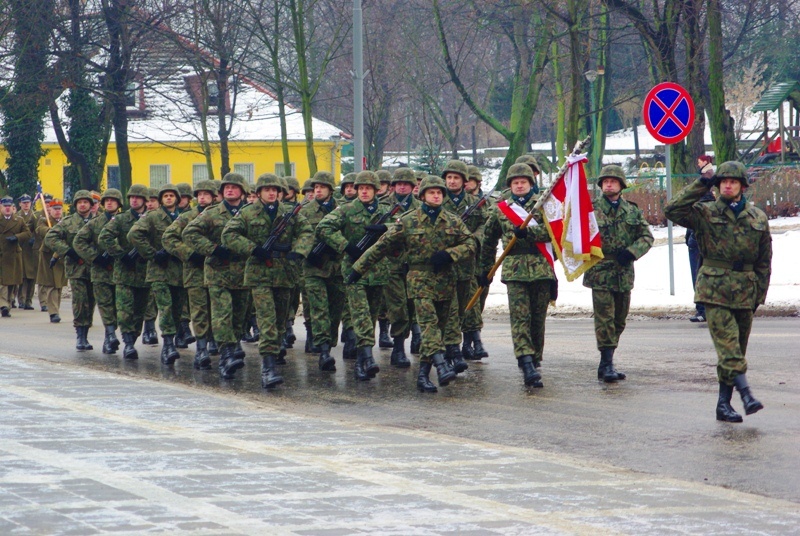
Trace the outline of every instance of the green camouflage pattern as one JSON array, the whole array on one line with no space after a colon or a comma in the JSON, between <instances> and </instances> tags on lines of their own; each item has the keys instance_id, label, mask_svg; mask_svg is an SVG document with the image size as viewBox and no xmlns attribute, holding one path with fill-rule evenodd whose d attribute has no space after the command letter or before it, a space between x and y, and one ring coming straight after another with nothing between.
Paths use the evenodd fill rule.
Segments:
<instances>
[{"instance_id":1,"label":"green camouflage pattern","mask_svg":"<svg viewBox=\"0 0 800 536\"><path fill-rule=\"evenodd\" d=\"M537 280L533 281L510 281L506 283L510 317L511 331L515 357L519 358L526 355L532 355L534 362L540 362L543 358L543 350L545 339L545 323L550 296L550 282L546 280Z\"/></svg>"},{"instance_id":2,"label":"green camouflage pattern","mask_svg":"<svg viewBox=\"0 0 800 536\"><path fill-rule=\"evenodd\" d=\"M409 299L406 284L405 274L402 272L396 272L392 271L389 275L386 285L384 285L384 299L387 310L387 317L391 326L391 337L398 337L407 338L410 332L412 319L414 316L414 311L413 300Z\"/></svg>"},{"instance_id":3,"label":"green camouflage pattern","mask_svg":"<svg viewBox=\"0 0 800 536\"><path fill-rule=\"evenodd\" d=\"M166 283L172 286L182 286L183 267L181 260L173 256L168 257L166 264L162 265L155 261L155 254L163 248L162 239L164 232L180 215L177 210L171 214L162 206L154 210L148 212L134 224L128 234L128 238L133 247L137 248L140 255L148 261L146 281L150 283L159 282ZM177 191L170 185L165 185L161 191Z\"/></svg>"},{"instance_id":4,"label":"green camouflage pattern","mask_svg":"<svg viewBox=\"0 0 800 536\"><path fill-rule=\"evenodd\" d=\"M383 289L379 286L367 286L356 284L344 284L345 294L352 321L351 326L354 330L357 341L357 347L371 347L375 345L375 324L378 318L380 302L383 294Z\"/></svg>"},{"instance_id":5,"label":"green camouflage pattern","mask_svg":"<svg viewBox=\"0 0 800 536\"><path fill-rule=\"evenodd\" d=\"M81 279L90 280L90 264L85 262L81 259L77 262L70 258L66 257L66 253L73 247L73 241L79 230L91 220L91 214L83 219L77 212L64 218L56 225L51 228L45 236L45 243L49 249L53 251L61 257L65 257L65 266L68 279ZM26 239L29 238L26 227Z\"/></svg>"},{"instance_id":6,"label":"green camouflage pattern","mask_svg":"<svg viewBox=\"0 0 800 536\"><path fill-rule=\"evenodd\" d=\"M98 241L99 235L103 228L111 219L114 215L107 213L102 213L90 221L79 230L73 241L73 248L90 267L90 275L92 283L101 283L114 284L113 271L114 267L113 263L109 264L106 268L93 264L94 260L106 251L99 247Z\"/></svg>"},{"instance_id":7,"label":"green camouflage pattern","mask_svg":"<svg viewBox=\"0 0 800 536\"><path fill-rule=\"evenodd\" d=\"M466 226L474 236L479 248L483 241L484 225L487 218L487 206L483 205L482 207L474 211L466 221ZM457 204L448 194L445 194L442 208L459 217L470 207L479 201L478 198L464 191L463 199ZM454 265L457 280L461 281L470 280L474 278L476 271L476 260L480 250L477 250L473 255L460 261Z\"/></svg>"},{"instance_id":8,"label":"green camouflage pattern","mask_svg":"<svg viewBox=\"0 0 800 536\"><path fill-rule=\"evenodd\" d=\"M326 343L333 347L337 346L338 336L338 330L344 310L347 304L345 294L343 278L337 273L326 276L305 273L304 294L308 304L309 319L312 327L313 341L316 345ZM304 314L307 306L304 301Z\"/></svg>"},{"instance_id":9,"label":"green camouflage pattern","mask_svg":"<svg viewBox=\"0 0 800 536\"><path fill-rule=\"evenodd\" d=\"M147 321L155 320L158 315L158 309L157 304L154 293L150 287L150 291L148 294L147 303L144 314L144 320Z\"/></svg>"},{"instance_id":10,"label":"green camouflage pattern","mask_svg":"<svg viewBox=\"0 0 800 536\"><path fill-rule=\"evenodd\" d=\"M116 295L117 323L121 333L134 333L138 337L141 333L147 305L151 295L151 290L149 286L137 286L122 284L118 284L115 291Z\"/></svg>"},{"instance_id":11,"label":"green camouflage pattern","mask_svg":"<svg viewBox=\"0 0 800 536\"><path fill-rule=\"evenodd\" d=\"M207 287L202 286L191 286L186 287L187 297L192 325L195 335L199 338L207 338L211 335L210 328L210 300Z\"/></svg>"},{"instance_id":12,"label":"green camouflage pattern","mask_svg":"<svg viewBox=\"0 0 800 536\"><path fill-rule=\"evenodd\" d=\"M182 235L183 231L189 223L199 216L202 207L197 206L190 209L181 214L178 218L167 227L162 236L162 244L166 251L179 259L183 264L182 280L184 288L200 287L204 287L204 264L196 266L188 260L195 251L184 242Z\"/></svg>"},{"instance_id":13,"label":"green camouflage pattern","mask_svg":"<svg viewBox=\"0 0 800 536\"><path fill-rule=\"evenodd\" d=\"M452 325L458 325L458 318L456 300L451 297L447 299L439 300L419 297L413 300L417 318L417 322L420 326L421 332L420 363L431 362L431 356L436 353L445 352L445 345L457 344L461 342L460 337L456 341L448 340L446 334L453 332Z\"/></svg>"},{"instance_id":14,"label":"green camouflage pattern","mask_svg":"<svg viewBox=\"0 0 800 536\"><path fill-rule=\"evenodd\" d=\"M72 296L73 327L91 327L95 308L95 301L92 283L88 278L71 278L69 280Z\"/></svg>"},{"instance_id":15,"label":"green camouflage pattern","mask_svg":"<svg viewBox=\"0 0 800 536\"><path fill-rule=\"evenodd\" d=\"M745 357L752 325L753 311L748 309L733 309L713 304L707 304L705 309L708 326L718 356L717 373L718 381L732 386L737 375L747 373L748 365Z\"/></svg>"},{"instance_id":16,"label":"green camouflage pattern","mask_svg":"<svg viewBox=\"0 0 800 536\"><path fill-rule=\"evenodd\" d=\"M304 265L304 273L305 277L312 276L320 278L328 278L336 276L341 277L341 261L342 255L326 254L324 264L319 268L306 263ZM338 207L338 203L334 200L330 201L331 206L330 210L326 210L328 207L315 200L306 204L301 210L300 214L304 216L315 233L318 225L322 219ZM316 244L318 239L313 242Z\"/></svg>"},{"instance_id":17,"label":"green camouflage pattern","mask_svg":"<svg viewBox=\"0 0 800 536\"><path fill-rule=\"evenodd\" d=\"M181 315L183 304L183 298L182 287L168 284L162 281L154 281L151 285L152 292L158 309L159 328L162 335L175 335L181 319Z\"/></svg>"},{"instance_id":18,"label":"green camouflage pattern","mask_svg":"<svg viewBox=\"0 0 800 536\"><path fill-rule=\"evenodd\" d=\"M204 272L204 282L208 287L215 286L230 289L245 289L244 277L246 261L246 257L233 254L228 261L211 256L217 246L221 244L221 237L224 227L239 211L243 205L232 207L224 201L216 205L207 208L197 217L186 225L182 236L185 243L195 251L206 257Z\"/></svg>"},{"instance_id":19,"label":"green camouflage pattern","mask_svg":"<svg viewBox=\"0 0 800 536\"><path fill-rule=\"evenodd\" d=\"M281 342L285 332L286 320L288 316L289 302L292 289L288 287L257 286L252 289L252 300L254 305L256 318L260 331L260 335L258 343L258 348L260 356L277 356L280 350Z\"/></svg>"},{"instance_id":20,"label":"green camouflage pattern","mask_svg":"<svg viewBox=\"0 0 800 536\"><path fill-rule=\"evenodd\" d=\"M246 324L249 320L247 314L251 300L251 289L241 288L232 289L210 284L208 289L211 306L211 326L216 341L220 344L230 345L238 342L246 330Z\"/></svg>"},{"instance_id":21,"label":"green camouflage pattern","mask_svg":"<svg viewBox=\"0 0 800 536\"><path fill-rule=\"evenodd\" d=\"M134 248L128 240L128 232L143 214L129 210L112 217L110 221L103 227L98 236L98 247L108 252L115 260L113 275L113 280L115 284L149 289L149 285L146 281L147 266L145 262L139 262L130 270L120 259Z\"/></svg>"},{"instance_id":22,"label":"green camouflage pattern","mask_svg":"<svg viewBox=\"0 0 800 536\"><path fill-rule=\"evenodd\" d=\"M618 292L605 289L593 288L592 294L595 334L598 349L609 348L616 348L619 342L619 338L626 326L626 321L630 305L631 291Z\"/></svg>"},{"instance_id":23,"label":"green camouflage pattern","mask_svg":"<svg viewBox=\"0 0 800 536\"><path fill-rule=\"evenodd\" d=\"M112 282L98 281L93 280L92 283L95 300L102 322L104 326L117 326L117 321L116 301L115 290L116 286Z\"/></svg>"}]
</instances>

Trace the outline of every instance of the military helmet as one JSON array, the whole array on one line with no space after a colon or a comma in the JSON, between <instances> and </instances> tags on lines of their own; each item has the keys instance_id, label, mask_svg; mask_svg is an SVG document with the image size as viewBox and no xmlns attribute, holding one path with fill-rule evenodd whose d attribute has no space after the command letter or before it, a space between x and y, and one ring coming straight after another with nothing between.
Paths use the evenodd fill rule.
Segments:
<instances>
[{"instance_id":1,"label":"military helmet","mask_svg":"<svg viewBox=\"0 0 800 536\"><path fill-rule=\"evenodd\" d=\"M122 194L119 189L113 188L108 188L102 193L100 201L102 205L105 201L105 199L116 199L121 206L124 202Z\"/></svg>"},{"instance_id":2,"label":"military helmet","mask_svg":"<svg viewBox=\"0 0 800 536\"><path fill-rule=\"evenodd\" d=\"M621 166L615 164L611 164L603 167L600 172L597 179L597 185L602 186L603 179L608 178L615 178L620 182L622 189L628 188L627 187L625 172Z\"/></svg>"},{"instance_id":3,"label":"military helmet","mask_svg":"<svg viewBox=\"0 0 800 536\"><path fill-rule=\"evenodd\" d=\"M335 182L334 177L332 173L327 171L317 171L313 177L314 178L309 179L312 190L315 185L319 184L327 186L333 189L335 186Z\"/></svg>"},{"instance_id":4,"label":"military helmet","mask_svg":"<svg viewBox=\"0 0 800 536\"><path fill-rule=\"evenodd\" d=\"M145 199L149 198L148 188L141 184L133 184L128 190L127 197L133 197L131 196L141 197Z\"/></svg>"},{"instance_id":5,"label":"military helmet","mask_svg":"<svg viewBox=\"0 0 800 536\"><path fill-rule=\"evenodd\" d=\"M536 173L541 173L541 168L537 160L533 155L529 154L524 154L515 159L515 164L525 164L529 166Z\"/></svg>"},{"instance_id":6,"label":"military helmet","mask_svg":"<svg viewBox=\"0 0 800 536\"><path fill-rule=\"evenodd\" d=\"M714 176L714 184L719 187L721 180L726 178L739 180L744 188L748 187L749 185L746 169L743 163L736 161L726 161L719 165Z\"/></svg>"},{"instance_id":7,"label":"military helmet","mask_svg":"<svg viewBox=\"0 0 800 536\"><path fill-rule=\"evenodd\" d=\"M158 199L159 197L159 192L157 188L149 187L151 188L147 188L147 197L149 198L153 198Z\"/></svg>"},{"instance_id":8,"label":"military helmet","mask_svg":"<svg viewBox=\"0 0 800 536\"><path fill-rule=\"evenodd\" d=\"M528 179L531 184L535 184L535 176L531 168L528 164L520 163L514 163L508 170L506 177L506 185L510 187L512 179L522 177Z\"/></svg>"},{"instance_id":9,"label":"military helmet","mask_svg":"<svg viewBox=\"0 0 800 536\"><path fill-rule=\"evenodd\" d=\"M460 174L465 182L468 178L468 169L467 164L459 160L450 160L442 171L441 176L443 179L449 173L453 173Z\"/></svg>"},{"instance_id":10,"label":"military helmet","mask_svg":"<svg viewBox=\"0 0 800 536\"><path fill-rule=\"evenodd\" d=\"M380 183L376 173L368 170L365 170L358 173L355 178L354 185L356 188L361 185L369 185L374 187L376 191L380 189Z\"/></svg>"},{"instance_id":11,"label":"military helmet","mask_svg":"<svg viewBox=\"0 0 800 536\"><path fill-rule=\"evenodd\" d=\"M414 172L414 173L417 183L421 182L428 174L425 172L421 170L417 171Z\"/></svg>"},{"instance_id":12,"label":"military helmet","mask_svg":"<svg viewBox=\"0 0 800 536\"><path fill-rule=\"evenodd\" d=\"M356 177L356 173L347 173L342 179L340 183L340 192L343 196L345 187L348 183L349 184L353 185Z\"/></svg>"},{"instance_id":13,"label":"military helmet","mask_svg":"<svg viewBox=\"0 0 800 536\"><path fill-rule=\"evenodd\" d=\"M217 194L221 193L222 189L222 183L221 179L214 179L213 181L217 189Z\"/></svg>"},{"instance_id":14,"label":"military helmet","mask_svg":"<svg viewBox=\"0 0 800 536\"><path fill-rule=\"evenodd\" d=\"M284 177L280 176L279 175L278 179L284 194L288 194L289 190L288 183Z\"/></svg>"},{"instance_id":15,"label":"military helmet","mask_svg":"<svg viewBox=\"0 0 800 536\"><path fill-rule=\"evenodd\" d=\"M482 175L478 167L471 164L468 168L468 180L474 180L479 183L482 182Z\"/></svg>"},{"instance_id":16,"label":"military helmet","mask_svg":"<svg viewBox=\"0 0 800 536\"><path fill-rule=\"evenodd\" d=\"M295 177L290 176L288 177L283 177L286 182L289 190L294 190L296 194L297 193L300 193L300 187L298 179Z\"/></svg>"},{"instance_id":17,"label":"military helmet","mask_svg":"<svg viewBox=\"0 0 800 536\"><path fill-rule=\"evenodd\" d=\"M243 175L239 174L240 173L229 172L222 178L220 191L223 190L225 185L230 184L238 186L241 188L243 194L248 194L249 190L249 186Z\"/></svg>"},{"instance_id":18,"label":"military helmet","mask_svg":"<svg viewBox=\"0 0 800 536\"><path fill-rule=\"evenodd\" d=\"M81 189L76 192L73 197L72 202L74 205L77 201L81 199L85 199L92 203L93 203L93 199L91 193L87 190ZM13 198L12 201L13 203Z\"/></svg>"},{"instance_id":19,"label":"military helmet","mask_svg":"<svg viewBox=\"0 0 800 536\"><path fill-rule=\"evenodd\" d=\"M181 194L178 188L174 184L167 183L160 187L158 191L158 196L159 202L163 194L167 192L173 192L179 201Z\"/></svg>"},{"instance_id":20,"label":"military helmet","mask_svg":"<svg viewBox=\"0 0 800 536\"><path fill-rule=\"evenodd\" d=\"M284 188L280 178L276 175L272 173L264 173L258 177L256 185L256 193L260 192L261 189L267 187L275 187L279 189L279 190L283 190Z\"/></svg>"},{"instance_id":21,"label":"military helmet","mask_svg":"<svg viewBox=\"0 0 800 536\"><path fill-rule=\"evenodd\" d=\"M391 184L392 180L392 175L389 171L384 169L381 169L376 172L377 178L378 176L379 183L384 184Z\"/></svg>"},{"instance_id":22,"label":"military helmet","mask_svg":"<svg viewBox=\"0 0 800 536\"><path fill-rule=\"evenodd\" d=\"M422 199L426 190L432 188L438 188L442 190L443 194L447 191L446 185L443 179L437 176L433 175L427 175L422 181L419 188L419 195L420 199Z\"/></svg>"},{"instance_id":23,"label":"military helmet","mask_svg":"<svg viewBox=\"0 0 800 536\"><path fill-rule=\"evenodd\" d=\"M312 179L307 179L303 184L302 188L301 189L301 193L305 194L314 190L313 184L312 183Z\"/></svg>"},{"instance_id":24,"label":"military helmet","mask_svg":"<svg viewBox=\"0 0 800 536\"><path fill-rule=\"evenodd\" d=\"M391 180L391 184L394 185L400 182L405 182L414 185L417 183L414 171L410 168L406 167L402 167L397 169L396 169Z\"/></svg>"},{"instance_id":25,"label":"military helmet","mask_svg":"<svg viewBox=\"0 0 800 536\"><path fill-rule=\"evenodd\" d=\"M187 196L189 197L193 197L193 189L191 184L184 182L182 182L175 185L179 192L181 197Z\"/></svg>"},{"instance_id":26,"label":"military helmet","mask_svg":"<svg viewBox=\"0 0 800 536\"><path fill-rule=\"evenodd\" d=\"M216 196L218 192L216 181L207 179L198 182L193 191L194 196L196 197L200 191L204 191L211 192L212 196Z\"/></svg>"}]
</instances>

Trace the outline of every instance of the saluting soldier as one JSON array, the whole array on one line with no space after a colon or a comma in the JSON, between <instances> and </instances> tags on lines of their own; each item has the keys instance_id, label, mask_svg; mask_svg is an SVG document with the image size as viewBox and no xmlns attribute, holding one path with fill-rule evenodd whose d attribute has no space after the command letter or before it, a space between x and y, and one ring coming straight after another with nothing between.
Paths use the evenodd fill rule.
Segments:
<instances>
[{"instance_id":1,"label":"saluting soldier","mask_svg":"<svg viewBox=\"0 0 800 536\"><path fill-rule=\"evenodd\" d=\"M47 207L49 219L44 215L40 216L36 228L37 241L40 245L39 250L39 261L37 273L37 282L39 286L39 301L43 311L48 312L51 324L61 322L60 313L61 294L62 288L68 284L65 270L64 259L56 254L44 244L44 239L51 226L61 222L63 215L63 204L61 200L52 198Z\"/></svg>"},{"instance_id":2,"label":"saluting soldier","mask_svg":"<svg viewBox=\"0 0 800 536\"><path fill-rule=\"evenodd\" d=\"M696 282L695 301L705 304L708 327L718 356L717 373L719 384L719 395L716 410L717 421L742 422L742 417L730 406L734 387L739 391L746 415L750 415L762 409L764 405L752 396L746 377L748 366L745 356L755 310L765 302L771 274L772 241L767 217L764 212L748 202L745 194L748 184L745 166L739 162L729 161L720 165L714 177L703 177L683 189L665 207L665 215L674 222L694 231L703 260ZM714 202L702 202L703 197L715 184L719 190L719 198Z\"/></svg>"},{"instance_id":3,"label":"saluting soldier","mask_svg":"<svg viewBox=\"0 0 800 536\"><path fill-rule=\"evenodd\" d=\"M20 244L22 248L23 270L23 277L22 282L17 291L17 300L20 309L29 310L34 310L32 302L35 289L38 264L38 247L36 244L36 235L35 231L38 218L31 206L32 202L31 198L28 194L24 194L18 198L19 210L16 215L21 218L29 229L31 233L31 237Z\"/></svg>"},{"instance_id":4,"label":"saluting soldier","mask_svg":"<svg viewBox=\"0 0 800 536\"><path fill-rule=\"evenodd\" d=\"M91 282L90 266L78 254L73 247L73 241L79 230L92 219L91 210L93 203L90 191L80 189L73 198L73 208L75 212L50 229L45 237L45 241L50 249L62 257L66 256L66 271L72 293L73 324L77 333L76 349L80 351L94 349L88 340L88 331L92 325L95 303L93 288Z\"/></svg>"},{"instance_id":5,"label":"saluting soldier","mask_svg":"<svg viewBox=\"0 0 800 536\"><path fill-rule=\"evenodd\" d=\"M648 252L654 241L646 220L637 205L622 198L620 193L627 187L624 170L619 165L607 165L602 168L597 181L603 195L594 202L594 212L601 236L604 259L589 269L584 276L583 285L592 289L594 321L597 346L600 352L600 363L598 369L598 379L608 383L626 379L626 375L616 370L613 363L613 357L626 323L634 280L634 262Z\"/></svg>"},{"instance_id":6,"label":"saluting soldier","mask_svg":"<svg viewBox=\"0 0 800 536\"><path fill-rule=\"evenodd\" d=\"M23 279L23 263L21 243L28 241L32 235L29 227L23 219L14 213L14 205L13 198L7 196L0 199L1 214L0 219L0 316L5 317L10 317L10 301L14 299L13 292L14 287L21 284Z\"/></svg>"},{"instance_id":7,"label":"saluting soldier","mask_svg":"<svg viewBox=\"0 0 800 536\"><path fill-rule=\"evenodd\" d=\"M113 354L118 350L120 343L116 336L117 318L115 288L113 277L114 258L103 249L99 247L98 241L99 235L103 228L118 212L122 205L123 199L121 192L114 188L103 191L100 202L104 210L103 214L94 218L77 233L73 242L73 247L83 260L90 265L90 273L93 291L105 330L105 336L102 348L102 354Z\"/></svg>"},{"instance_id":8,"label":"saluting soldier","mask_svg":"<svg viewBox=\"0 0 800 536\"><path fill-rule=\"evenodd\" d=\"M112 217L99 233L97 242L100 249L106 251L114 260L113 281L116 286L115 293L117 321L125 345L123 349L123 358L127 360L138 360L138 352L135 347L136 341L141 333L146 309L151 292L150 284L146 282L147 268L146 261L129 242L128 234L135 224L145 213L145 206L148 194L148 188L140 184L134 184L128 189L127 196L129 209Z\"/></svg>"},{"instance_id":9,"label":"saluting soldier","mask_svg":"<svg viewBox=\"0 0 800 536\"><path fill-rule=\"evenodd\" d=\"M362 274L368 274L375 269L380 261L398 249L404 250L409 270L407 275L408 293L414 300L417 318L422 328L421 354L417 388L423 392L437 392L437 387L428 379L432 366L436 366L439 386L446 386L456 376L445 360L445 343L448 324L457 323L457 306L455 297L456 277L453 265L461 260L474 257L477 247L474 236L459 217L441 208L447 190L443 180L434 176L430 176L422 181L419 192L423 203L417 208L404 214L379 241L362 256L353 266L349 281L358 281Z\"/></svg>"}]
</instances>

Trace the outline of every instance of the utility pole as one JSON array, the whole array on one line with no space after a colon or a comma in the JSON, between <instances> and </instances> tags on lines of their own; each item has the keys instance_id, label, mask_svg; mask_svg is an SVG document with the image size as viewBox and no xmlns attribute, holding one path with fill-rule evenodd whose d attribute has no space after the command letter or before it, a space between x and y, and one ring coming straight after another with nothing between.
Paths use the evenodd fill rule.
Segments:
<instances>
[{"instance_id":1,"label":"utility pole","mask_svg":"<svg viewBox=\"0 0 800 536\"><path fill-rule=\"evenodd\" d=\"M352 74L354 82L354 126L353 130L354 138L354 170L356 173L364 170L363 164L364 156L364 136L363 113L363 82L364 78L363 65L363 29L361 0L353 0L353 69Z\"/></svg>"}]
</instances>

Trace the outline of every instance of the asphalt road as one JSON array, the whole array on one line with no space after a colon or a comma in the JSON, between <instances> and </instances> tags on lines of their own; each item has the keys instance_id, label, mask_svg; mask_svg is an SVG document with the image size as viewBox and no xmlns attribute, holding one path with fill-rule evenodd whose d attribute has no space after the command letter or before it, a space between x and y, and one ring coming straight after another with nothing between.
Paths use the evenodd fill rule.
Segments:
<instances>
[{"instance_id":1,"label":"asphalt road","mask_svg":"<svg viewBox=\"0 0 800 536\"><path fill-rule=\"evenodd\" d=\"M173 371L161 367L158 358L159 347L141 347L139 362L126 363L118 356L101 355L102 328L92 328L89 338L96 350L76 353L68 300L62 307L63 323L50 325L46 313L13 311L13 318L0 321L0 352L43 360L42 366L51 369L54 363L107 370L162 381L179 382L261 402L265 410L340 419L350 423L372 423L399 428L434 431L445 435L566 454L644 473L716 485L800 503L800 373L800 318L756 318L750 340L748 377L755 395L764 403L766 409L738 424L718 423L714 417L717 389L715 370L716 356L705 325L692 324L685 320L630 318L615 359L619 369L628 374L628 380L610 386L596 381L597 356L591 319L548 318L542 389L525 389L513 355L507 317L488 317L482 337L491 355L434 395L418 393L415 389L416 365L403 371L389 367L389 350L374 350L382 371L375 380L361 384L352 378L352 362L341 361L341 346L334 349L338 370L335 374L318 372L315 356L303 354L302 318L296 321L298 340L281 371L287 382L271 392L261 391L257 347L245 344L248 354L247 365L236 380L223 382L215 372L196 372L191 369L192 349L184 350ZM741 410L738 395L733 407Z\"/></svg>"}]
</instances>

